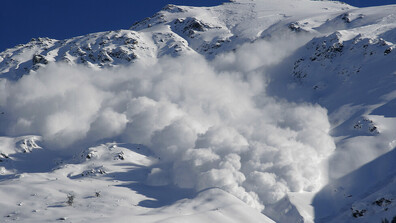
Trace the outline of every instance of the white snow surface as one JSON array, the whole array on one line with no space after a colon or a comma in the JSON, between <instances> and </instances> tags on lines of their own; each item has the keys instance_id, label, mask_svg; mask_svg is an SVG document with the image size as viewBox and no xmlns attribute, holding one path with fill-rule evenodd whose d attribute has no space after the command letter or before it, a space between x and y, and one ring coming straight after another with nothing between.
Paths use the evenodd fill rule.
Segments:
<instances>
[{"instance_id":1,"label":"white snow surface","mask_svg":"<svg viewBox=\"0 0 396 223\"><path fill-rule=\"evenodd\" d=\"M169 5L153 16L132 25L131 29L90 34L65 40L39 38L0 53L0 210L0 222L110 222L216 222L380 222L384 219L392 220L396 213L396 174L394 167L396 140L396 72L395 60L396 6L392 5L359 9L339 2L299 0L237 0L215 7L193 7Z\"/></svg>"}]
</instances>

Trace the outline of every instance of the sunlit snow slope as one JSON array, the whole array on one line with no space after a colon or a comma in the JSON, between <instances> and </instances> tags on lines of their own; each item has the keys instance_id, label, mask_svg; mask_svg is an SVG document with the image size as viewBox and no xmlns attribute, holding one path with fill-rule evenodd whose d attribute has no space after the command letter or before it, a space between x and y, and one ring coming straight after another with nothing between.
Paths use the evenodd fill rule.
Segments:
<instances>
[{"instance_id":1,"label":"sunlit snow slope","mask_svg":"<svg viewBox=\"0 0 396 223\"><path fill-rule=\"evenodd\" d=\"M396 216L396 172L394 167L396 140L396 5L360 9L339 2L300 0L236 0L216 7L192 7L169 5L153 16L132 25L130 29L90 34L65 40L39 38L0 53L0 197L0 222L227 222L376 222Z\"/></svg>"}]
</instances>

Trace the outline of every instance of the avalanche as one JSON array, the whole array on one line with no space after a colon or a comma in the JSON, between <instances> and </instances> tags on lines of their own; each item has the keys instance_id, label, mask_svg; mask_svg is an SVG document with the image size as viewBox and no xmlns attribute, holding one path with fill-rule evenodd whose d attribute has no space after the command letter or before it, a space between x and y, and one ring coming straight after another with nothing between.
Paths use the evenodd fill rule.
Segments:
<instances>
[{"instance_id":1,"label":"avalanche","mask_svg":"<svg viewBox=\"0 0 396 223\"><path fill-rule=\"evenodd\" d=\"M131 29L90 34L65 40L40 38L0 53L0 197L0 216L7 222L90 222L128 222L131 218L138 222L377 222L386 219L391 220L395 214L395 172L391 165L394 158L396 124L395 113L395 49L396 6L357 8L338 2L299 0L237 0L214 7L193 7L169 5L152 17L132 25Z\"/></svg>"}]
</instances>

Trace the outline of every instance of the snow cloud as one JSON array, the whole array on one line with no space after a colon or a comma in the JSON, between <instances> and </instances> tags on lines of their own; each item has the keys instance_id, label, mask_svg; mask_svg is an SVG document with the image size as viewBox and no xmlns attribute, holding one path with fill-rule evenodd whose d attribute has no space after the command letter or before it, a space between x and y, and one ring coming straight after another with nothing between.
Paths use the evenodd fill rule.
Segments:
<instances>
[{"instance_id":1,"label":"snow cloud","mask_svg":"<svg viewBox=\"0 0 396 223\"><path fill-rule=\"evenodd\" d=\"M159 157L166 168L157 167L149 174L147 182L153 185L170 184L200 190L211 187L220 187L260 210L266 205L277 202L289 191L310 191L318 189L326 179L322 162L336 148L329 134L330 127L326 110L318 105L292 103L275 99L265 94L265 68L280 61L288 52L283 51L268 60L269 43L259 42L244 47L236 53L220 55L212 63L197 55L173 58L162 58L155 61L140 61L128 67L111 68L97 71L84 67L52 64L15 82L0 79L0 109L5 113L0 118L0 133L7 135L37 134L43 136L43 143L49 148L66 150L77 145L86 145L105 140L114 140L147 145Z\"/></svg>"}]
</instances>

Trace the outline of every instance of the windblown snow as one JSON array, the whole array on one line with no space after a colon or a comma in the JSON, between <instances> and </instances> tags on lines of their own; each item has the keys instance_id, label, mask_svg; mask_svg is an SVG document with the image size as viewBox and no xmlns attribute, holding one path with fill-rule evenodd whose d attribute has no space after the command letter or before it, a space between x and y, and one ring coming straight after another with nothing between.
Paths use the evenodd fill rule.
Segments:
<instances>
[{"instance_id":1,"label":"windblown snow","mask_svg":"<svg viewBox=\"0 0 396 223\"><path fill-rule=\"evenodd\" d=\"M154 16L133 25L131 29L90 34L66 40L40 38L0 53L0 197L0 217L6 222L91 222L128 222L132 220L138 222L369 222L392 218L396 212L394 187L396 172L390 167L396 143L395 94L394 35L396 28L396 5L358 9L339 2L299 0L238 0L215 7L190 7L169 5Z\"/></svg>"}]
</instances>

